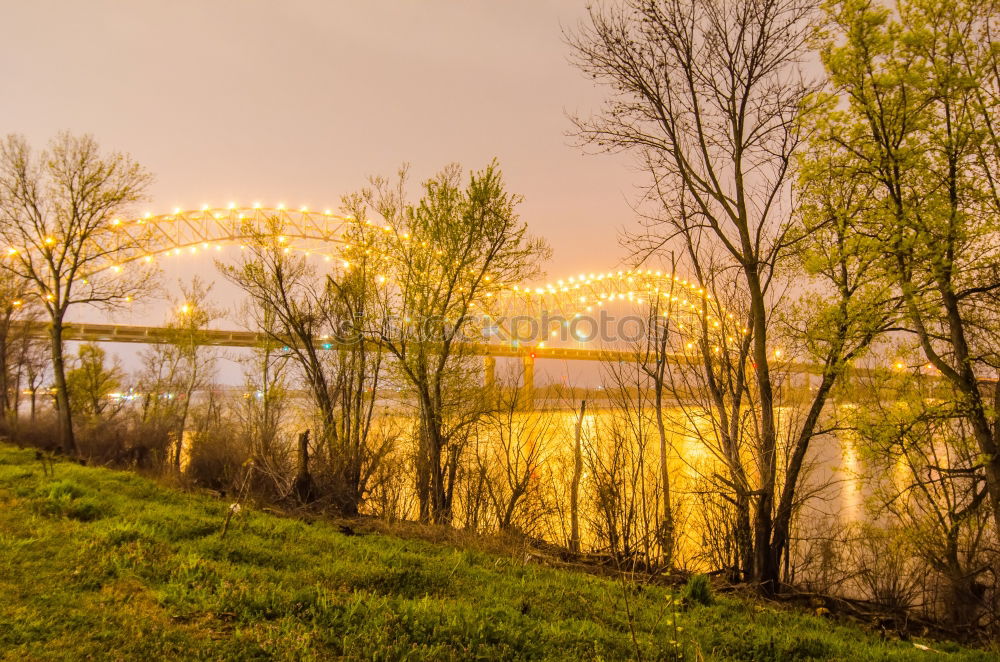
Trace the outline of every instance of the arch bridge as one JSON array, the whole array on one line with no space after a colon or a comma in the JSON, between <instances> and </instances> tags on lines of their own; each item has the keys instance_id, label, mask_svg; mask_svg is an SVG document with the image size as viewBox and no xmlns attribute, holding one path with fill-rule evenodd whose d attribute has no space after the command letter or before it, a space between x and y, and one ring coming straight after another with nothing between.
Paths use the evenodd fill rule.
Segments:
<instances>
[{"instance_id":1,"label":"arch bridge","mask_svg":"<svg viewBox=\"0 0 1000 662\"><path fill-rule=\"evenodd\" d=\"M113 219L111 223L115 233L120 233L122 242L140 247L118 263L101 265L97 270L130 268L132 262L168 262L172 259L220 251L226 246L242 246L258 236L272 233L275 226L282 228L276 240L285 246L285 251L303 255L306 259L343 264L343 250L351 247L344 239L344 230L357 219L335 213L330 209L319 211L303 207L293 210L282 205L267 207L257 204L245 208L231 202L226 208L203 207L196 210L175 209L169 214L147 214L132 220ZM497 300L482 308L504 312L507 317L527 316L545 311L552 318L570 320L619 301L643 307L656 297L672 317L692 319L701 315L718 328L720 321L705 303L713 297L703 287L676 274L650 269L631 269L602 272L586 271L545 283L502 283ZM382 226L387 233L393 231L392 226Z\"/></svg>"},{"instance_id":2,"label":"arch bridge","mask_svg":"<svg viewBox=\"0 0 1000 662\"><path fill-rule=\"evenodd\" d=\"M487 382L493 379L496 358L517 358L523 363L525 383L531 384L535 359L629 362L644 360L642 352L620 349L546 346L549 336L566 336L560 327L617 303L648 308L651 301L661 302L682 332L699 317L718 328L723 323L735 333L745 333L730 313L711 312L711 294L699 285L672 273L647 269L634 269L603 272L583 272L545 283L504 283L494 300L478 308L484 311L501 311L509 319L544 314L558 326L542 329L541 334L528 343L511 340L511 329L496 342L466 343L462 350L468 354L483 356ZM141 263L159 263L222 251L225 246L245 246L248 241L281 228L276 240L285 246L285 251L301 254L305 259L332 263L331 268L343 261L346 228L359 220L324 209L266 207L258 203L248 207L231 203L225 207L177 208L166 214L147 213L137 219L111 219L107 241L135 247L124 260L100 265L95 271L141 268ZM164 327L105 324L67 324L63 336L68 340L154 344L168 342L168 330ZM202 334L203 344L236 347L258 346L264 340L262 334L247 331L209 330ZM28 324L27 331L33 335L45 333L44 325ZM679 354L674 358L689 362L690 356ZM394 229L384 225L386 233Z\"/></svg>"}]
</instances>

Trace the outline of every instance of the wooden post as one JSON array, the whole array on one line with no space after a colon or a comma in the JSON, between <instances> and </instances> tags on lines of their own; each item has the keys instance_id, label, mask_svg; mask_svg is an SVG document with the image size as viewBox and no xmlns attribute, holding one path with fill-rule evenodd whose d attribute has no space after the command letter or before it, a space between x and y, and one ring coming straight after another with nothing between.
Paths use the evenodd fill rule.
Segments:
<instances>
[{"instance_id":1,"label":"wooden post","mask_svg":"<svg viewBox=\"0 0 1000 662\"><path fill-rule=\"evenodd\" d=\"M299 435L298 442L297 465L297 473L296 478L293 484L293 492L301 503L308 503L314 500L315 493L313 482L308 467L309 455L308 457L309 430L306 430Z\"/></svg>"}]
</instances>

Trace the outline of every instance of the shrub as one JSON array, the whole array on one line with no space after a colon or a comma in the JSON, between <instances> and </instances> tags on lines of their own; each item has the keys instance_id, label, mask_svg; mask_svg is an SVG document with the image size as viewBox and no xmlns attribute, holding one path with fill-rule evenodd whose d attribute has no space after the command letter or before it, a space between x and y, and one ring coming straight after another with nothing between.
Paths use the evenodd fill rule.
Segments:
<instances>
[{"instance_id":1,"label":"shrub","mask_svg":"<svg viewBox=\"0 0 1000 662\"><path fill-rule=\"evenodd\" d=\"M690 605L696 604L706 606L714 604L710 581L707 575L698 574L690 577L687 582L682 591L682 597L685 604Z\"/></svg>"},{"instance_id":2,"label":"shrub","mask_svg":"<svg viewBox=\"0 0 1000 662\"><path fill-rule=\"evenodd\" d=\"M220 490L234 489L243 473L245 465L250 456L246 440L238 431L228 428L214 428L191 435L191 440L185 473L186 477L199 486Z\"/></svg>"},{"instance_id":3,"label":"shrub","mask_svg":"<svg viewBox=\"0 0 1000 662\"><path fill-rule=\"evenodd\" d=\"M94 521L110 514L109 508L99 500L86 495L86 491L71 480L60 480L50 484L46 497L39 502L38 507L43 514L54 517L65 517L84 522Z\"/></svg>"},{"instance_id":4,"label":"shrub","mask_svg":"<svg viewBox=\"0 0 1000 662\"><path fill-rule=\"evenodd\" d=\"M49 488L48 497L51 500L60 500L64 499L69 500L75 499L81 497L84 493L83 489L73 482L66 480L60 480L52 483Z\"/></svg>"},{"instance_id":5,"label":"shrub","mask_svg":"<svg viewBox=\"0 0 1000 662\"><path fill-rule=\"evenodd\" d=\"M83 522L90 522L102 518L108 514L104 506L95 500L90 498L82 498L72 502L65 508L65 517Z\"/></svg>"},{"instance_id":6,"label":"shrub","mask_svg":"<svg viewBox=\"0 0 1000 662\"><path fill-rule=\"evenodd\" d=\"M12 422L7 420L0 422L0 431L20 446L27 446L49 451L55 451L59 449L59 435L56 418L52 411L40 412L35 421L23 420Z\"/></svg>"}]
</instances>

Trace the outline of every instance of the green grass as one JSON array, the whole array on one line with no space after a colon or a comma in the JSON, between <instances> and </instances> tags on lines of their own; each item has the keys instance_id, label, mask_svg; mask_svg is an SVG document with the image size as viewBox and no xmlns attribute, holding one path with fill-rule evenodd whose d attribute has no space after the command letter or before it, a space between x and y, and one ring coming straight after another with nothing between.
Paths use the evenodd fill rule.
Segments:
<instances>
[{"instance_id":1,"label":"green grass","mask_svg":"<svg viewBox=\"0 0 1000 662\"><path fill-rule=\"evenodd\" d=\"M819 618L719 596L711 605L677 611L668 590L656 587L629 588L627 604L621 582L523 563L514 559L415 540L376 535L345 537L333 527L244 510L223 540L219 534L227 504L208 498L167 489L134 474L58 463L54 478L45 476L33 453L0 444L0 658L13 660L86 659L408 659L412 660L505 659L619 660L632 658L667 659L678 651L693 660L699 650L705 659L770 660L929 660L943 657ZM995 655L938 643L955 660L989 660Z\"/></svg>"}]
</instances>

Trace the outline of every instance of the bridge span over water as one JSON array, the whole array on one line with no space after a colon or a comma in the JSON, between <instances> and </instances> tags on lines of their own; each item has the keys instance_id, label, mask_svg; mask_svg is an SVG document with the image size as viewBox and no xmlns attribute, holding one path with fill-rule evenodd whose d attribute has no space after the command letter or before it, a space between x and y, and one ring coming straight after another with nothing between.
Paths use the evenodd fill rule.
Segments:
<instances>
[{"instance_id":1,"label":"bridge span over water","mask_svg":"<svg viewBox=\"0 0 1000 662\"><path fill-rule=\"evenodd\" d=\"M489 384L495 381L495 362L497 358L519 359L522 363L524 384L533 384L535 359L593 361L615 363L648 361L648 354L625 350L524 346L496 343L475 343L463 342L456 345L458 353L468 356L481 356L484 360L484 381ZM65 323L62 335L66 341L150 344L168 344L176 340L177 331L166 327L105 324ZM193 336L195 343L204 346L244 348L262 347L275 341L264 333L255 331L206 329L197 331ZM14 322L11 329L32 337L46 338L50 336L49 324L42 322ZM321 339L317 344L318 348L331 350L340 346ZM690 362L690 357L676 356L671 359Z\"/></svg>"},{"instance_id":2,"label":"bridge span over water","mask_svg":"<svg viewBox=\"0 0 1000 662\"><path fill-rule=\"evenodd\" d=\"M100 241L108 245L107 255L115 255L115 262L97 263L82 279L165 265L181 260L216 255L226 247L245 248L263 235L273 240L287 253L294 253L328 271L350 268L351 251L365 248L350 244L350 228L363 222L328 210L261 205L241 206L231 203L223 208L206 206L193 210L176 209L164 214L147 213L136 219L111 219ZM741 320L726 311L704 286L671 272L636 268L602 272L585 271L543 283L491 282L487 291L474 304L475 310L495 319L522 316L535 318L546 315L572 328L570 321L593 314L614 305L631 306L648 313L652 306L667 313L678 336L692 335L678 346L696 349L698 327L708 328L717 339L712 340L716 352L748 333ZM556 331L545 328L539 342L520 344L511 341L462 343L459 352L483 357L485 383L494 382L496 358L515 359L522 362L524 384L533 384L535 360L592 361L611 363L647 361L650 355L626 349L557 347L546 346L545 339ZM64 340L153 344L170 342L170 330L164 327L111 324L66 324L63 333ZM264 333L234 330L206 330L197 332L199 344L229 347L260 347L267 339ZM396 241L409 242L421 239L388 225L371 227ZM48 335L48 326L42 323L23 323L29 335ZM682 352L670 355L671 363L692 363L694 355ZM25 248L12 246L7 249L10 256ZM110 249L114 246L128 246L126 251ZM508 338L515 336L501 326Z\"/></svg>"}]
</instances>

